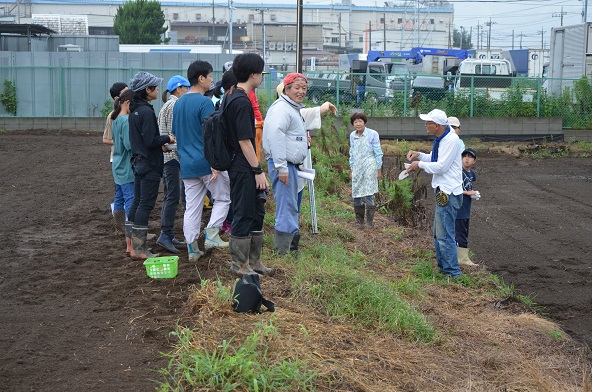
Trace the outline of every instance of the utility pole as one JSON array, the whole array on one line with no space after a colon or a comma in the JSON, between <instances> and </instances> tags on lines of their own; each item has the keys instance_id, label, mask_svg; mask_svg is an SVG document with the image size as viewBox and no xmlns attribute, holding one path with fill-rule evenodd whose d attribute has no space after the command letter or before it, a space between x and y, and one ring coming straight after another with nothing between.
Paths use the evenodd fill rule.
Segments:
<instances>
[{"instance_id":1,"label":"utility pole","mask_svg":"<svg viewBox=\"0 0 592 392\"><path fill-rule=\"evenodd\" d=\"M341 24L342 16L340 12L338 15L338 22L339 40L339 51L341 51L342 44L341 35Z\"/></svg>"},{"instance_id":2,"label":"utility pole","mask_svg":"<svg viewBox=\"0 0 592 392\"><path fill-rule=\"evenodd\" d=\"M490 49L491 37L491 28L492 24L496 24L496 22L492 22L490 16L490 21L488 22L486 22L486 24L489 28L488 32L487 47L488 51Z\"/></svg>"},{"instance_id":3,"label":"utility pole","mask_svg":"<svg viewBox=\"0 0 592 392\"><path fill-rule=\"evenodd\" d=\"M542 27L540 32L541 36L541 49L544 49L544 27Z\"/></svg>"},{"instance_id":4,"label":"utility pole","mask_svg":"<svg viewBox=\"0 0 592 392\"><path fill-rule=\"evenodd\" d=\"M583 4L582 17L582 23L586 23L587 21L587 12L588 0L584 0Z\"/></svg>"},{"instance_id":5,"label":"utility pole","mask_svg":"<svg viewBox=\"0 0 592 392\"><path fill-rule=\"evenodd\" d=\"M265 62L267 62L266 43L266 32L264 20L264 9L259 10L261 14L262 32L263 52L263 58Z\"/></svg>"},{"instance_id":6,"label":"utility pole","mask_svg":"<svg viewBox=\"0 0 592 392\"><path fill-rule=\"evenodd\" d=\"M463 26L460 26L460 48L462 51L463 45Z\"/></svg>"},{"instance_id":7,"label":"utility pole","mask_svg":"<svg viewBox=\"0 0 592 392\"><path fill-rule=\"evenodd\" d=\"M481 36L480 25L478 21L477 30L477 49L480 49Z\"/></svg>"},{"instance_id":8,"label":"utility pole","mask_svg":"<svg viewBox=\"0 0 592 392\"><path fill-rule=\"evenodd\" d=\"M372 25L370 20L369 23L369 50L372 50Z\"/></svg>"},{"instance_id":9,"label":"utility pole","mask_svg":"<svg viewBox=\"0 0 592 392\"><path fill-rule=\"evenodd\" d=\"M385 10L383 13L383 50L385 51L387 50L386 45L386 8L385 6Z\"/></svg>"},{"instance_id":10,"label":"utility pole","mask_svg":"<svg viewBox=\"0 0 592 392\"><path fill-rule=\"evenodd\" d=\"M215 7L214 0L212 0L212 41L215 41Z\"/></svg>"},{"instance_id":11,"label":"utility pole","mask_svg":"<svg viewBox=\"0 0 592 392\"><path fill-rule=\"evenodd\" d=\"M512 31L512 50L514 50L514 28Z\"/></svg>"},{"instance_id":12,"label":"utility pole","mask_svg":"<svg viewBox=\"0 0 592 392\"><path fill-rule=\"evenodd\" d=\"M561 12L557 13L552 13L552 17L560 17L560 25L563 26L563 16L567 13L563 11L563 7L561 7Z\"/></svg>"},{"instance_id":13,"label":"utility pole","mask_svg":"<svg viewBox=\"0 0 592 392\"><path fill-rule=\"evenodd\" d=\"M233 7L233 0L229 0L229 54L233 54L233 27L232 23L233 13L232 15Z\"/></svg>"}]
</instances>

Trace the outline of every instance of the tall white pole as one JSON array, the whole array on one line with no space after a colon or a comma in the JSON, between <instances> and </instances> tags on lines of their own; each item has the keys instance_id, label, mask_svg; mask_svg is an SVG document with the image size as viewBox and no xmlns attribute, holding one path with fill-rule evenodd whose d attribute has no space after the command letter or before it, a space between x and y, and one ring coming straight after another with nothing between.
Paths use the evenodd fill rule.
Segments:
<instances>
[{"instance_id":1,"label":"tall white pole","mask_svg":"<svg viewBox=\"0 0 592 392\"><path fill-rule=\"evenodd\" d=\"M233 54L233 4L233 0L229 0L229 54Z\"/></svg>"}]
</instances>

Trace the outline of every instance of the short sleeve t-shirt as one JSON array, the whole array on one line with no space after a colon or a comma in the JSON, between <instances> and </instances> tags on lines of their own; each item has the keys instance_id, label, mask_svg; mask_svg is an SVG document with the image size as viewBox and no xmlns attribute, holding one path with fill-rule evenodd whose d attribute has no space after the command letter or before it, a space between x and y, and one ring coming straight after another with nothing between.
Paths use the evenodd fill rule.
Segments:
<instances>
[{"instance_id":1,"label":"short sleeve t-shirt","mask_svg":"<svg viewBox=\"0 0 592 392\"><path fill-rule=\"evenodd\" d=\"M471 206L472 202L472 197L463 194L463 203L457 212L457 219L470 219ZM469 191L473 190L472 185L473 182L476 181L476 173L472 169L469 171L465 171L463 168L462 172L463 180L463 191Z\"/></svg>"},{"instance_id":2,"label":"short sleeve t-shirt","mask_svg":"<svg viewBox=\"0 0 592 392\"><path fill-rule=\"evenodd\" d=\"M251 102L248 98L247 94L241 89L235 88L232 93L233 99L225 109L225 115L227 120L228 130L228 146L232 153L235 154L230 171L243 172L251 172L251 166L244 155L238 141L245 140L250 140L255 151L255 120L254 113ZM229 100L230 94L223 98Z\"/></svg>"}]
</instances>

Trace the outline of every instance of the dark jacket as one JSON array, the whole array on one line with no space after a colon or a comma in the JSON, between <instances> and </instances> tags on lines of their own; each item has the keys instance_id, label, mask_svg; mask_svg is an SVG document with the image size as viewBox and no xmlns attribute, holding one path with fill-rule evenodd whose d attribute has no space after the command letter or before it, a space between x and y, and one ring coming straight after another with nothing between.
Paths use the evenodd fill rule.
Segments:
<instances>
[{"instance_id":1,"label":"dark jacket","mask_svg":"<svg viewBox=\"0 0 592 392\"><path fill-rule=\"evenodd\" d=\"M160 135L157 119L152 105L145 101L139 100L137 101L132 101L130 106L129 123L130 140L132 156L132 161L136 173L140 175L146 174L149 170L153 170L162 176L163 172L163 154L161 146L171 141L169 135Z\"/></svg>"}]
</instances>

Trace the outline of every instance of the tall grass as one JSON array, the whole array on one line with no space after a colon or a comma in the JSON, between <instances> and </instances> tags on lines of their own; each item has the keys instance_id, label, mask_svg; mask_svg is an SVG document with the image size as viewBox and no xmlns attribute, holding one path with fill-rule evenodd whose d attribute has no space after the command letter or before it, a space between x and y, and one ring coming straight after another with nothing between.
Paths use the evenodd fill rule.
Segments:
<instances>
[{"instance_id":1,"label":"tall grass","mask_svg":"<svg viewBox=\"0 0 592 392\"><path fill-rule=\"evenodd\" d=\"M435 329L422 313L400 297L396 288L382 277L363 269L363 256L352 257L338 244L318 243L311 246L308 252L300 255L293 282L293 295L311 306L322 310L331 317L381 332L398 334L414 341L431 342L435 335Z\"/></svg>"}]
</instances>

